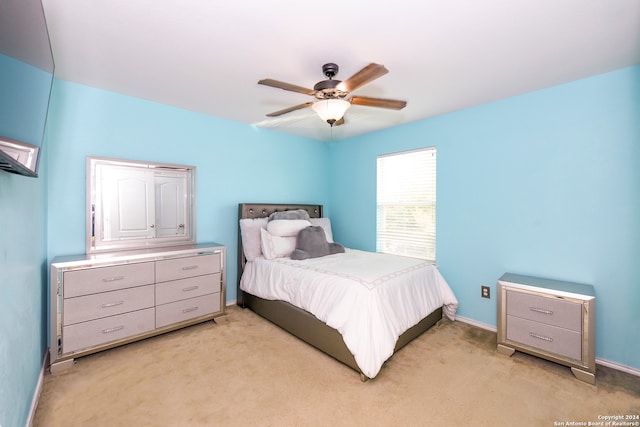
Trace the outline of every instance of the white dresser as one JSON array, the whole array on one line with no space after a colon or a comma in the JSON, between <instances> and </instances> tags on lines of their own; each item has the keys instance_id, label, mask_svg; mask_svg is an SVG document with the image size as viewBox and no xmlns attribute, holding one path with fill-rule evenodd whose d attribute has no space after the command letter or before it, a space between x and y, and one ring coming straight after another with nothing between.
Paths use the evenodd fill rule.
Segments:
<instances>
[{"instance_id":1,"label":"white dresser","mask_svg":"<svg viewBox=\"0 0 640 427\"><path fill-rule=\"evenodd\" d=\"M226 248L216 243L192 245L76 256L57 257L52 261L50 272L51 291L50 326L50 360L52 373L72 365L74 358L212 319L225 313L225 274Z\"/></svg>"},{"instance_id":2,"label":"white dresser","mask_svg":"<svg viewBox=\"0 0 640 427\"><path fill-rule=\"evenodd\" d=\"M570 367L576 378L595 385L595 294L592 286L581 284L506 273L498 280L498 328L497 349L501 354L511 355L517 350L550 360Z\"/></svg>"}]
</instances>

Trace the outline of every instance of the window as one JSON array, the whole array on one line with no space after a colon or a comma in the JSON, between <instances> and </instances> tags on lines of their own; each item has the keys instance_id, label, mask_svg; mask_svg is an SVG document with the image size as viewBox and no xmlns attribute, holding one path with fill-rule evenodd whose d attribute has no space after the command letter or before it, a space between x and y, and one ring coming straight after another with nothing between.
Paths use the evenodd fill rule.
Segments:
<instances>
[{"instance_id":1,"label":"window","mask_svg":"<svg viewBox=\"0 0 640 427\"><path fill-rule=\"evenodd\" d=\"M436 147L387 155L377 157L377 251L382 252L413 257L435 261L436 225Z\"/></svg>"}]
</instances>

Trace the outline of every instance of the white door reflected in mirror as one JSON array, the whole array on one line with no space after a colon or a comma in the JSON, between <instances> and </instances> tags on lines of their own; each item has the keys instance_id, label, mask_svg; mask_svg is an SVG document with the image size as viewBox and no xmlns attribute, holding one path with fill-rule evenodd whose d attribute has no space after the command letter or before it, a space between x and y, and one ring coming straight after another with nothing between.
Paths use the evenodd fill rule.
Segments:
<instances>
[{"instance_id":1,"label":"white door reflected in mirror","mask_svg":"<svg viewBox=\"0 0 640 427\"><path fill-rule=\"evenodd\" d=\"M152 246L163 246L195 243L195 217L194 213L195 199L195 167L188 166L138 162L89 157L87 165L87 253L113 250L146 248Z\"/></svg>"}]
</instances>

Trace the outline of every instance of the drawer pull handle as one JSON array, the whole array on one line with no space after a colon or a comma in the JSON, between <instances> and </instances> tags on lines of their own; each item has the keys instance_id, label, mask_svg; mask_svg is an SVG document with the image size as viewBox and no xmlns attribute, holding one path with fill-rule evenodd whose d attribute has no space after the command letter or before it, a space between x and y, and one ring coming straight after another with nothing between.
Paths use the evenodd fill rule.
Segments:
<instances>
[{"instance_id":1,"label":"drawer pull handle","mask_svg":"<svg viewBox=\"0 0 640 427\"><path fill-rule=\"evenodd\" d=\"M530 306L530 310L538 313L550 315L553 315L553 311L551 310L541 308Z\"/></svg>"},{"instance_id":2,"label":"drawer pull handle","mask_svg":"<svg viewBox=\"0 0 640 427\"><path fill-rule=\"evenodd\" d=\"M553 342L553 338L537 334L533 332L529 332L529 335L534 338L542 340L549 342Z\"/></svg>"},{"instance_id":3,"label":"drawer pull handle","mask_svg":"<svg viewBox=\"0 0 640 427\"><path fill-rule=\"evenodd\" d=\"M119 301L112 302L108 303L105 303L100 306L103 308L108 308L124 304L126 302L123 300Z\"/></svg>"},{"instance_id":4,"label":"drawer pull handle","mask_svg":"<svg viewBox=\"0 0 640 427\"><path fill-rule=\"evenodd\" d=\"M183 292L187 292L196 290L200 287L196 285L193 286L187 287L182 289Z\"/></svg>"},{"instance_id":5,"label":"drawer pull handle","mask_svg":"<svg viewBox=\"0 0 640 427\"><path fill-rule=\"evenodd\" d=\"M112 276L114 277L103 278L102 281L105 282L111 282L115 281L124 280L125 278L125 276Z\"/></svg>"},{"instance_id":6,"label":"drawer pull handle","mask_svg":"<svg viewBox=\"0 0 640 427\"><path fill-rule=\"evenodd\" d=\"M114 327L105 329L102 330L102 333L106 334L116 332L120 330L124 329L124 325Z\"/></svg>"},{"instance_id":7,"label":"drawer pull handle","mask_svg":"<svg viewBox=\"0 0 640 427\"><path fill-rule=\"evenodd\" d=\"M187 308L182 310L183 313L187 313L195 311L197 311L199 307L198 306L194 306L194 307Z\"/></svg>"},{"instance_id":8,"label":"drawer pull handle","mask_svg":"<svg viewBox=\"0 0 640 427\"><path fill-rule=\"evenodd\" d=\"M198 265L191 265L193 266L188 266L182 267L182 270L193 270L198 268Z\"/></svg>"}]
</instances>

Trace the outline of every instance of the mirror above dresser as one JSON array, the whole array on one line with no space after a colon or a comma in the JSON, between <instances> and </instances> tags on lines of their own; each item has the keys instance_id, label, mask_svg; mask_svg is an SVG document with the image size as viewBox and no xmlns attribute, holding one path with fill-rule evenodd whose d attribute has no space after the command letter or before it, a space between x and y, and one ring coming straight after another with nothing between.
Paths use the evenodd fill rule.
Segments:
<instances>
[{"instance_id":1,"label":"mirror above dresser","mask_svg":"<svg viewBox=\"0 0 640 427\"><path fill-rule=\"evenodd\" d=\"M100 252L194 244L196 240L195 201L195 166L189 166L93 157L87 157L86 232L86 254Z\"/></svg>"}]
</instances>

